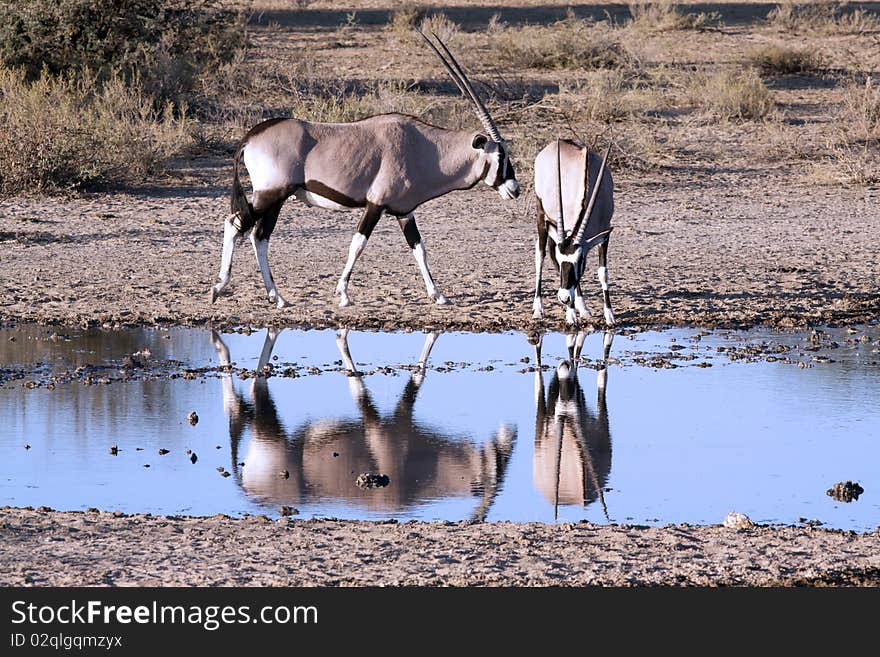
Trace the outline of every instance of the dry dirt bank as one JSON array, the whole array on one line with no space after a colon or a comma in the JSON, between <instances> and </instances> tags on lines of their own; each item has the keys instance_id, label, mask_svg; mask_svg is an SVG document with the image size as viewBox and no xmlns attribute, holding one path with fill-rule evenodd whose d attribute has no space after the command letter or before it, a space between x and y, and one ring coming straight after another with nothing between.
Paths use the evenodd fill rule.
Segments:
<instances>
[{"instance_id":1,"label":"dry dirt bank","mask_svg":"<svg viewBox=\"0 0 880 657\"><path fill-rule=\"evenodd\" d=\"M221 516L202 518L71 512L44 512L6 507L0 510L0 540L5 548L0 564L1 585L270 586L449 585L454 586L713 585L760 586L833 585L877 586L880 582L880 536L795 527L730 530L720 526L608 527L584 523L560 525L497 523L422 523L388 524L348 521L272 521L259 515L238 519Z\"/></svg>"},{"instance_id":2,"label":"dry dirt bank","mask_svg":"<svg viewBox=\"0 0 880 657\"><path fill-rule=\"evenodd\" d=\"M64 323L198 323L379 328L436 327L447 329L499 330L561 327L562 312L552 297L554 282L548 261L545 266L545 322L531 320L533 280L533 206L527 198L505 203L489 189L455 193L425 205L418 215L435 279L452 304L434 307L428 300L415 263L395 221L383 219L356 268L350 289L354 306L340 310L332 293L359 215L306 209L289 200L271 242L270 260L277 283L293 307L279 311L268 304L248 241L235 254L232 286L213 306L208 298L218 268L223 216L229 206L226 194L227 164L222 158L199 164L202 183L71 198L19 199L4 202L0 208L0 320ZM880 189L819 187L791 183L783 176L691 171L679 178L617 177L617 211L609 258L613 303L622 324L644 326L674 325L737 326L763 324L787 327L827 322L858 322L880 314L880 245L876 239ZM595 323L601 322L601 296L592 274L584 287Z\"/></svg>"}]
</instances>

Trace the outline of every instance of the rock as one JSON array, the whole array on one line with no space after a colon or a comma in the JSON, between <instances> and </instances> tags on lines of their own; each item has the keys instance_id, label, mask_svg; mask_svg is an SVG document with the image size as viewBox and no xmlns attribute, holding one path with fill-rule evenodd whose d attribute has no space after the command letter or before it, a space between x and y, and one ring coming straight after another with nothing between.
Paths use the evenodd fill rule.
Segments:
<instances>
[{"instance_id":1,"label":"rock","mask_svg":"<svg viewBox=\"0 0 880 657\"><path fill-rule=\"evenodd\" d=\"M357 478L355 483L359 488L366 489L381 487L387 487L390 483L390 478L385 474L361 473Z\"/></svg>"},{"instance_id":2,"label":"rock","mask_svg":"<svg viewBox=\"0 0 880 657\"><path fill-rule=\"evenodd\" d=\"M110 455L118 455L118 446L116 445L112 445L108 450Z\"/></svg>"},{"instance_id":3,"label":"rock","mask_svg":"<svg viewBox=\"0 0 880 657\"><path fill-rule=\"evenodd\" d=\"M187 417L188 422L192 425L194 426L198 423L199 419L198 415L196 411L192 411Z\"/></svg>"},{"instance_id":4,"label":"rock","mask_svg":"<svg viewBox=\"0 0 880 657\"><path fill-rule=\"evenodd\" d=\"M285 506L283 505L279 507L279 513L283 516L299 515L299 510L294 507L290 506Z\"/></svg>"},{"instance_id":5,"label":"rock","mask_svg":"<svg viewBox=\"0 0 880 657\"><path fill-rule=\"evenodd\" d=\"M280 478L289 479L289 477L290 475L288 470L284 470L279 473Z\"/></svg>"},{"instance_id":6,"label":"rock","mask_svg":"<svg viewBox=\"0 0 880 657\"><path fill-rule=\"evenodd\" d=\"M225 478L230 476L230 474L229 472L224 470L224 471L220 473L222 477L223 476Z\"/></svg>"},{"instance_id":7,"label":"rock","mask_svg":"<svg viewBox=\"0 0 880 657\"><path fill-rule=\"evenodd\" d=\"M754 527L754 524L748 516L731 510L726 516L723 523L724 527L731 529L745 529Z\"/></svg>"},{"instance_id":8,"label":"rock","mask_svg":"<svg viewBox=\"0 0 880 657\"><path fill-rule=\"evenodd\" d=\"M170 450L164 448L160 448L158 451L159 455L164 455L168 453L169 453Z\"/></svg>"},{"instance_id":9,"label":"rock","mask_svg":"<svg viewBox=\"0 0 880 657\"><path fill-rule=\"evenodd\" d=\"M191 463L195 464L197 462L198 458L195 452L192 452L190 456L190 459Z\"/></svg>"},{"instance_id":10,"label":"rock","mask_svg":"<svg viewBox=\"0 0 880 657\"><path fill-rule=\"evenodd\" d=\"M839 482L826 491L826 494L838 501L848 503L854 500L858 500L859 496L864 493L864 490L857 482L848 481L844 482Z\"/></svg>"}]
</instances>

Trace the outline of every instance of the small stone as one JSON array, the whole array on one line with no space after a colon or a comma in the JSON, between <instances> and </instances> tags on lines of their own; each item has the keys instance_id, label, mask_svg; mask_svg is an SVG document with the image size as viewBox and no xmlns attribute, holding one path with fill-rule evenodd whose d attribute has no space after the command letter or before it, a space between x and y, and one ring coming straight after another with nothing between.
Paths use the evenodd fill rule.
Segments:
<instances>
[{"instance_id":1,"label":"small stone","mask_svg":"<svg viewBox=\"0 0 880 657\"><path fill-rule=\"evenodd\" d=\"M27 450L31 449L31 446L29 444L25 444L24 446L25 450Z\"/></svg>"},{"instance_id":2,"label":"small stone","mask_svg":"<svg viewBox=\"0 0 880 657\"><path fill-rule=\"evenodd\" d=\"M279 507L279 513L283 516L299 515L299 510L294 507L290 506L285 506L283 505Z\"/></svg>"},{"instance_id":3,"label":"small stone","mask_svg":"<svg viewBox=\"0 0 880 657\"><path fill-rule=\"evenodd\" d=\"M826 491L826 494L838 501L848 503L858 499L860 495L864 493L864 490L857 482L847 481L845 482L839 482Z\"/></svg>"},{"instance_id":4,"label":"small stone","mask_svg":"<svg viewBox=\"0 0 880 657\"><path fill-rule=\"evenodd\" d=\"M339 453L334 451L332 455L333 455L334 459L335 458L339 456Z\"/></svg>"},{"instance_id":5,"label":"small stone","mask_svg":"<svg viewBox=\"0 0 880 657\"><path fill-rule=\"evenodd\" d=\"M190 459L191 463L195 464L197 462L198 458L196 454L197 453L192 452L190 456Z\"/></svg>"},{"instance_id":6,"label":"small stone","mask_svg":"<svg viewBox=\"0 0 880 657\"><path fill-rule=\"evenodd\" d=\"M116 445L112 445L109 449L109 454L114 455L118 455L118 446Z\"/></svg>"},{"instance_id":7,"label":"small stone","mask_svg":"<svg viewBox=\"0 0 880 657\"><path fill-rule=\"evenodd\" d=\"M355 485L363 489L367 489L379 487L387 487L390 483L390 478L384 474L362 473L356 478Z\"/></svg>"},{"instance_id":8,"label":"small stone","mask_svg":"<svg viewBox=\"0 0 880 657\"><path fill-rule=\"evenodd\" d=\"M194 426L198 423L199 419L198 415L196 411L192 411L187 417L188 422L192 425Z\"/></svg>"},{"instance_id":9,"label":"small stone","mask_svg":"<svg viewBox=\"0 0 880 657\"><path fill-rule=\"evenodd\" d=\"M164 448L160 448L158 451L158 452L160 456L163 455L168 454L170 450Z\"/></svg>"},{"instance_id":10,"label":"small stone","mask_svg":"<svg viewBox=\"0 0 880 657\"><path fill-rule=\"evenodd\" d=\"M726 516L723 523L724 527L731 529L745 529L754 527L754 524L748 516L731 510Z\"/></svg>"},{"instance_id":11,"label":"small stone","mask_svg":"<svg viewBox=\"0 0 880 657\"><path fill-rule=\"evenodd\" d=\"M144 464L143 468L149 468L152 466L149 464Z\"/></svg>"},{"instance_id":12,"label":"small stone","mask_svg":"<svg viewBox=\"0 0 880 657\"><path fill-rule=\"evenodd\" d=\"M288 480L290 475L288 470L282 470L279 474L280 477Z\"/></svg>"},{"instance_id":13,"label":"small stone","mask_svg":"<svg viewBox=\"0 0 880 657\"><path fill-rule=\"evenodd\" d=\"M230 474L229 472L224 470L224 471L220 473L222 477L223 476L225 478L230 476Z\"/></svg>"},{"instance_id":14,"label":"small stone","mask_svg":"<svg viewBox=\"0 0 880 657\"><path fill-rule=\"evenodd\" d=\"M221 473L225 471L225 470L224 466L217 466L216 470Z\"/></svg>"},{"instance_id":15,"label":"small stone","mask_svg":"<svg viewBox=\"0 0 880 657\"><path fill-rule=\"evenodd\" d=\"M186 455L190 455L192 452L192 450L190 449L186 449L185 452Z\"/></svg>"}]
</instances>

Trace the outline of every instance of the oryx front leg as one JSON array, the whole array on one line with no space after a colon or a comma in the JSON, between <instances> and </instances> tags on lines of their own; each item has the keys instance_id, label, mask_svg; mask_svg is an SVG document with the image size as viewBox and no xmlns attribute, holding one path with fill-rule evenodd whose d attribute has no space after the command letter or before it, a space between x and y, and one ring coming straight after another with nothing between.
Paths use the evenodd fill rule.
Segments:
<instances>
[{"instance_id":1,"label":"oryx front leg","mask_svg":"<svg viewBox=\"0 0 880 657\"><path fill-rule=\"evenodd\" d=\"M366 243L382 213L382 208L369 204L355 234L352 238L349 248L346 264L336 287L336 294L340 296L339 307L345 307L351 304L347 291L349 282L355 263L365 249Z\"/></svg>"},{"instance_id":2,"label":"oryx front leg","mask_svg":"<svg viewBox=\"0 0 880 657\"><path fill-rule=\"evenodd\" d=\"M607 255L608 243L607 240L598 247L599 267L597 273L603 296L603 313L607 325L613 327L616 323L610 300L607 270Z\"/></svg>"},{"instance_id":3,"label":"oryx front leg","mask_svg":"<svg viewBox=\"0 0 880 657\"><path fill-rule=\"evenodd\" d=\"M268 256L269 240L276 223L283 201L273 203L263 212L262 216L251 231L250 237L270 303L274 304L279 308L283 308L289 305L281 296L278 291L269 267ZM260 208L259 196L255 194L255 212Z\"/></svg>"},{"instance_id":4,"label":"oryx front leg","mask_svg":"<svg viewBox=\"0 0 880 657\"><path fill-rule=\"evenodd\" d=\"M581 319L589 319L589 313L582 293L580 287L580 282L575 286L574 305L576 310Z\"/></svg>"},{"instance_id":5,"label":"oryx front leg","mask_svg":"<svg viewBox=\"0 0 880 657\"><path fill-rule=\"evenodd\" d=\"M533 301L533 319L543 319L543 305L541 297L542 291L542 275L548 235L546 220L540 200L537 201L537 235L535 247L535 274L536 278L535 289L535 295Z\"/></svg>"},{"instance_id":6,"label":"oryx front leg","mask_svg":"<svg viewBox=\"0 0 880 657\"><path fill-rule=\"evenodd\" d=\"M426 255L426 251L416 224L413 213L398 219L400 226L417 262L419 269L425 283L427 295L437 304L448 304L447 298L437 290L436 286L428 268Z\"/></svg>"},{"instance_id":7,"label":"oryx front leg","mask_svg":"<svg viewBox=\"0 0 880 657\"><path fill-rule=\"evenodd\" d=\"M211 302L214 303L220 294L230 281L231 277L231 273L232 259L236 240L239 236L239 232L232 222L233 217L231 216L224 221L224 231L222 252L220 269L218 277L219 282L212 287Z\"/></svg>"}]
</instances>

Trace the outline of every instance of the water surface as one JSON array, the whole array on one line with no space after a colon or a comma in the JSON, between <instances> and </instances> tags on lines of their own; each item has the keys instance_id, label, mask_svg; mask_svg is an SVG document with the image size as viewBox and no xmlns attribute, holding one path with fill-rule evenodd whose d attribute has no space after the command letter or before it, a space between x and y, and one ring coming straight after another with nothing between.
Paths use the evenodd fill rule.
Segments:
<instances>
[{"instance_id":1,"label":"water surface","mask_svg":"<svg viewBox=\"0 0 880 657\"><path fill-rule=\"evenodd\" d=\"M737 510L764 524L817 520L831 527L868 531L880 524L880 415L878 326L809 333L665 331L616 333L610 346L604 333L584 335L581 356L570 366L572 336L548 334L543 337L541 366L537 366L534 338L518 333L489 334L296 331L213 334L203 329L65 330L28 326L0 329L0 504L196 515L278 513L363 519L577 521L651 524L720 522L728 511ZM866 492L850 504L834 500L825 491L843 479L858 481ZM361 473L387 474L388 486L362 489L355 482Z\"/></svg>"}]
</instances>

